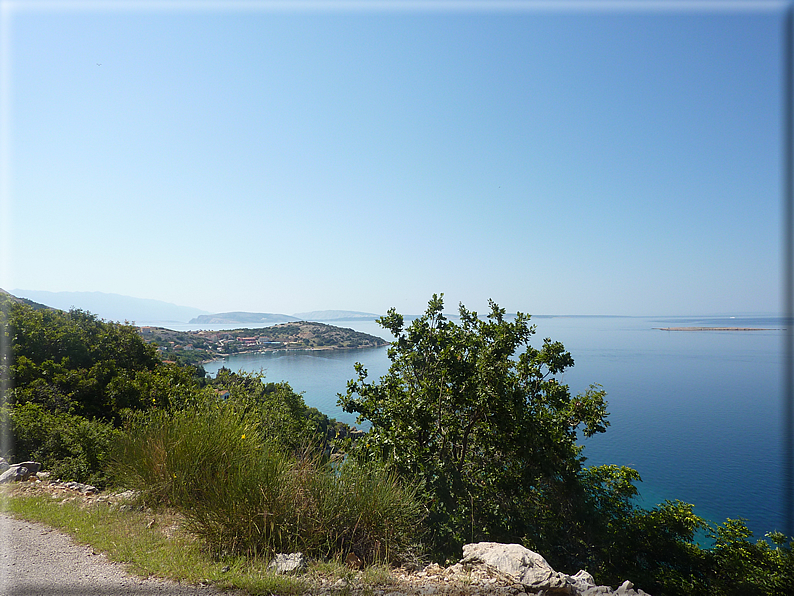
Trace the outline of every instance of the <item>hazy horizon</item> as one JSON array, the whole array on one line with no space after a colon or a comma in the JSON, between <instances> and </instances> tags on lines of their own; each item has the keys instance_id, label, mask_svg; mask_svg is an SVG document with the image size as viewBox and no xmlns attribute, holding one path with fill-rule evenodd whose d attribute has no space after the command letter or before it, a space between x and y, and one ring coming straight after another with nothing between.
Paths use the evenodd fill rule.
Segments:
<instances>
[{"instance_id":1,"label":"hazy horizon","mask_svg":"<svg viewBox=\"0 0 794 596\"><path fill-rule=\"evenodd\" d=\"M239 309L215 312L206 311L196 308L191 305L177 304L155 299L144 298L97 291L85 292L57 292L15 289L6 291L18 297L28 299L63 310L73 307L89 311L103 318L99 311L109 308L113 310L120 308L118 298L122 303L133 300L139 306L148 303L195 311L194 317L200 315L213 315L238 312L245 313L280 314L291 316L298 316L303 314L347 312L358 314L370 314L374 316L380 316L386 313L363 313L342 308L330 309L319 309L307 312L279 312L264 310L243 311ZM618 313L607 313L541 312L533 313L526 311L520 311L535 317L630 317L634 318L647 317L678 317L682 318L699 316L708 317L750 317L757 316L782 317L787 315L781 312L706 312L690 314L670 313L648 313L636 315L630 315ZM445 302L445 315L456 316L458 304L452 305ZM100 301L105 298L104 306L96 307L102 302L93 302L95 310L90 309L91 304L79 298L87 299L92 297ZM399 312L403 315L410 317L420 316L424 312ZM488 310L483 309L477 312L481 315L488 314ZM507 311L509 315L514 315L518 310ZM187 321L171 320L171 322L189 322ZM169 322L166 318L161 322ZM117 317L112 320L121 320Z\"/></svg>"}]
</instances>

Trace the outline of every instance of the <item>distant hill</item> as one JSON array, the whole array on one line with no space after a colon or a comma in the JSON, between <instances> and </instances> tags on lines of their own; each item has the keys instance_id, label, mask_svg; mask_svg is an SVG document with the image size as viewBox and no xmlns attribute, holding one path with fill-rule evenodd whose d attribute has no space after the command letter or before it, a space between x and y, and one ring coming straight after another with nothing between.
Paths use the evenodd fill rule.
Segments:
<instances>
[{"instance_id":1,"label":"distant hill","mask_svg":"<svg viewBox=\"0 0 794 596\"><path fill-rule=\"evenodd\" d=\"M144 299L114 294L98 292L55 292L13 289L13 295L31 300L62 310L74 308L88 311L106 320L117 321L133 321L138 324L176 322L183 323L199 315L208 313L207 311L151 299Z\"/></svg>"},{"instance_id":2,"label":"distant hill","mask_svg":"<svg viewBox=\"0 0 794 596\"><path fill-rule=\"evenodd\" d=\"M311 321L328 321L351 320L373 320L379 318L381 315L370 313L354 311L338 310L324 310L320 311L315 311L299 313L292 315L300 320Z\"/></svg>"},{"instance_id":3,"label":"distant hill","mask_svg":"<svg viewBox=\"0 0 794 596\"><path fill-rule=\"evenodd\" d=\"M38 303L28 299L18 297L0 288L0 298L4 298L9 299L13 302L24 304L28 305L36 310L52 308L42 304Z\"/></svg>"},{"instance_id":4,"label":"distant hill","mask_svg":"<svg viewBox=\"0 0 794 596\"><path fill-rule=\"evenodd\" d=\"M287 322L299 321L300 319L293 316L283 314L271 313L231 312L223 313L201 315L190 320L189 324L273 324Z\"/></svg>"}]
</instances>

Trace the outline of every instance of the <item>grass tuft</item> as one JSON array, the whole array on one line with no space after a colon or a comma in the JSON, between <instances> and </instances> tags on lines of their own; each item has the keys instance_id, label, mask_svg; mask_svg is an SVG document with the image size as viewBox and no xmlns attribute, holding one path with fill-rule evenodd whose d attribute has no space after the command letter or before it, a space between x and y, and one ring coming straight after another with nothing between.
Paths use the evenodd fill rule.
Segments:
<instances>
[{"instance_id":1,"label":"grass tuft","mask_svg":"<svg viewBox=\"0 0 794 596\"><path fill-rule=\"evenodd\" d=\"M116 483L139 491L147 505L172 506L184 515L189 531L200 537L215 556L242 554L255 557L269 556L277 552L300 552L315 557L345 556L352 551L367 563L395 560L412 542L423 513L416 493L380 467L347 462L337 467L310 450L294 456L266 436L258 412L228 402L174 412L154 411L129 419L115 457Z\"/></svg>"}]
</instances>

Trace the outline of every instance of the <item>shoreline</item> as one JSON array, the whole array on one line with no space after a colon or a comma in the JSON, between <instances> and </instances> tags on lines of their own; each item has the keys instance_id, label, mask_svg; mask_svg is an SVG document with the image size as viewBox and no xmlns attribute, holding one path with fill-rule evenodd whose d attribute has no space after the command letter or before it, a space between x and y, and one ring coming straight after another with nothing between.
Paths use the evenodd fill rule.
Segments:
<instances>
[{"instance_id":1,"label":"shoreline","mask_svg":"<svg viewBox=\"0 0 794 596\"><path fill-rule=\"evenodd\" d=\"M312 347L290 348L283 348L243 351L226 354L218 354L218 358L214 358L206 361L201 361L200 364L204 364L221 361L231 357L252 354L265 354L281 352L316 351L331 351L352 350L375 349L385 347L389 344L377 346L357 346L353 347L339 346L322 346Z\"/></svg>"}]
</instances>

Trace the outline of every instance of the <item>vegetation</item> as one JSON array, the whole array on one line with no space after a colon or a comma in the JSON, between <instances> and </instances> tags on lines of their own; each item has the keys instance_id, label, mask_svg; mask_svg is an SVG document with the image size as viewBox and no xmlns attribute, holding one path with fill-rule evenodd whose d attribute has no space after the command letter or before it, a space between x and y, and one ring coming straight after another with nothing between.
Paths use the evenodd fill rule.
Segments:
<instances>
[{"instance_id":1,"label":"vegetation","mask_svg":"<svg viewBox=\"0 0 794 596\"><path fill-rule=\"evenodd\" d=\"M366 440L356 444L356 457L382 462L387 468L418 482L429 509L426 543L435 559L456 555L464 542L487 540L518 542L543 554L555 569L572 573L586 568L603 584L619 585L627 576L642 589L657 596L669 594L785 594L794 584L794 544L779 534L770 535L773 547L764 540L750 544L750 533L741 521L728 520L724 525L710 529L716 544L707 550L694 543L695 532L708 524L693 514L691 505L669 501L648 511L635 506L639 473L627 467L608 466L588 467L576 438L579 430L586 436L607 430L605 392L597 385L574 397L558 377L575 362L560 343L545 339L540 350L528 345L534 329L520 312L511 321L494 302L486 320L461 306L459 325L444 318L442 297L434 296L425 314L406 328L402 317L393 309L379 322L396 337L389 352L392 367L379 382L370 383L361 364L340 403L344 409L373 424Z\"/></svg>"},{"instance_id":2,"label":"vegetation","mask_svg":"<svg viewBox=\"0 0 794 596\"><path fill-rule=\"evenodd\" d=\"M183 547L243 568L275 551L300 550L319 558L341 558L351 551L367 562L399 560L416 552L437 561L459 556L462 543L479 540L520 542L544 555L556 569L570 573L587 568L599 583L617 585L627 578L654 596L694 594L789 594L794 583L794 542L777 532L755 542L741 519L710 528L685 502L667 502L647 511L636 506L638 471L618 466L589 467L577 439L608 429L605 393L598 384L574 397L560 378L574 360L561 344L546 338L539 349L529 346L534 330L523 313L510 318L495 303L485 320L461 306L458 324L444 318L442 297L433 296L424 315L407 327L394 309L379 321L396 336L389 351L391 369L379 382L370 382L360 364L340 403L372 423L372 429L357 441L349 428L308 407L288 384L267 382L262 375L221 370L215 379L208 379L200 366L164 361L133 327L102 321L83 311L60 312L1 297L1 339L12 348L0 364L2 377L13 382L0 409L0 420L14 436L2 455L15 462L34 458L60 479L139 489L144 504L162 516L178 514L200 547ZM705 530L714 540L709 549L696 545L694 533ZM18 507L40 510L34 499ZM277 593L297 588L268 586Z\"/></svg>"},{"instance_id":3,"label":"vegetation","mask_svg":"<svg viewBox=\"0 0 794 596\"><path fill-rule=\"evenodd\" d=\"M143 340L134 327L101 321L95 316L80 310L62 311L29 305L0 294L0 331L9 350L0 364L2 377L10 382L0 414L13 439L2 455L12 461L37 460L62 479L105 485L112 446L121 434L124 421L149 411L171 412L222 401L221 395L229 394L256 404L271 434L288 449L295 449L298 442L312 440L331 454L349 433L349 428L305 405L287 383L266 383L261 375L237 374L223 368L215 379L208 379L201 367L161 361L154 347Z\"/></svg>"},{"instance_id":4,"label":"vegetation","mask_svg":"<svg viewBox=\"0 0 794 596\"><path fill-rule=\"evenodd\" d=\"M148 505L169 505L184 515L192 531L217 551L251 554L299 551L319 558L354 552L367 562L392 559L410 546L412 536L421 518L420 505L413 492L380 466L360 465L350 460L335 468L318 450L307 447L299 453L289 452L258 409L249 407L245 401L216 404L169 413L163 411L149 412L133 421L122 439L114 468L119 484L140 490Z\"/></svg>"}]
</instances>

